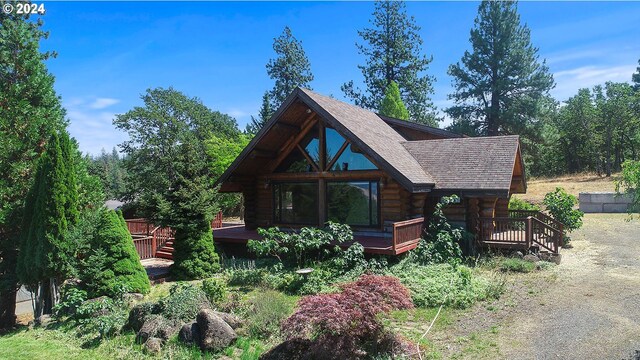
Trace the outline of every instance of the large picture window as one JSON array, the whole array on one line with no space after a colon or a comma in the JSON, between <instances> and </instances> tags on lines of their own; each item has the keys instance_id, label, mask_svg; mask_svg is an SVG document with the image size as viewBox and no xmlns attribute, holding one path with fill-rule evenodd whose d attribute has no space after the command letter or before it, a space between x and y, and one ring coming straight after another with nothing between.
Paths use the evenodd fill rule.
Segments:
<instances>
[{"instance_id":1,"label":"large picture window","mask_svg":"<svg viewBox=\"0 0 640 360\"><path fill-rule=\"evenodd\" d=\"M282 183L274 184L274 222L281 224L318 225L318 184L315 182L300 182L298 183Z\"/></svg>"},{"instance_id":2,"label":"large picture window","mask_svg":"<svg viewBox=\"0 0 640 360\"><path fill-rule=\"evenodd\" d=\"M350 182L327 182L327 220L342 223L348 224L352 226L371 227L375 227L379 225L379 215L378 196L379 190L377 181L354 181Z\"/></svg>"}]
</instances>

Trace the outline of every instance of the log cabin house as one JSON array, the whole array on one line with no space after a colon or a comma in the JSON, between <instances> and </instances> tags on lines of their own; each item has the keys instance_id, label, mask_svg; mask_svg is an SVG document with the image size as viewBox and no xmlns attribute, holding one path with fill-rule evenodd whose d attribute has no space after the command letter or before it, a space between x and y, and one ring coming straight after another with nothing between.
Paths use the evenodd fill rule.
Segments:
<instances>
[{"instance_id":1,"label":"log cabin house","mask_svg":"<svg viewBox=\"0 0 640 360\"><path fill-rule=\"evenodd\" d=\"M518 136L466 137L447 131L387 117L299 87L290 96L218 180L221 192L242 192L244 200L245 225L214 229L214 240L219 243L245 243L249 239L259 239L256 228L277 226L283 229L293 229L305 226L322 226L328 221L347 223L354 229L355 241L360 242L368 253L398 255L416 247L425 227L425 220L442 196L458 195L460 202L449 206L444 210L450 221L476 234L478 246L529 250L533 249L557 253L561 239L560 225L540 212L509 212L508 203L512 194L526 192L525 172Z\"/></svg>"}]
</instances>

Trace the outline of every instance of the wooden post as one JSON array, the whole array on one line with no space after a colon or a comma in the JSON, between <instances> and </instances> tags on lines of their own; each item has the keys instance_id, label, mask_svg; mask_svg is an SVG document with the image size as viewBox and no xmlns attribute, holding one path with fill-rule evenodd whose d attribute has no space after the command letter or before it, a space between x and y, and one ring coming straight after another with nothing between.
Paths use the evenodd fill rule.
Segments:
<instances>
[{"instance_id":1,"label":"wooden post","mask_svg":"<svg viewBox=\"0 0 640 360\"><path fill-rule=\"evenodd\" d=\"M559 232L558 243L556 246L556 251L559 252L559 248L563 245L563 236L564 229L563 231L564 225L561 223L559 223Z\"/></svg>"},{"instance_id":2,"label":"wooden post","mask_svg":"<svg viewBox=\"0 0 640 360\"><path fill-rule=\"evenodd\" d=\"M531 216L530 215L527 219L525 232L527 252L531 247L532 243L533 229L533 221Z\"/></svg>"},{"instance_id":3,"label":"wooden post","mask_svg":"<svg viewBox=\"0 0 640 360\"><path fill-rule=\"evenodd\" d=\"M156 232L153 232L152 237L151 250L151 254L154 259L156 256L157 247Z\"/></svg>"}]
</instances>

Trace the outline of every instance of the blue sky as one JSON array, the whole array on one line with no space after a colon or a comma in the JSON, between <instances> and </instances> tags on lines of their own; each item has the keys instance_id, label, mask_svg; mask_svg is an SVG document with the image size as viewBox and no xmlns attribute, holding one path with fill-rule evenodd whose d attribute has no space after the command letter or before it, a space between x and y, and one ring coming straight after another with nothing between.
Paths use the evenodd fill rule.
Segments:
<instances>
[{"instance_id":1,"label":"blue sky","mask_svg":"<svg viewBox=\"0 0 640 360\"><path fill-rule=\"evenodd\" d=\"M108 151L125 139L125 135L114 129L111 122L114 116L141 104L140 95L148 88L172 86L190 96L199 97L208 107L234 116L242 129L259 108L262 93L273 86L265 71L265 64L273 56L272 43L287 24L302 42L315 76L312 86L316 91L343 99L340 85L349 80L362 81L357 65L365 61L353 45L358 41L357 30L367 26L373 10L373 2L46 2L45 28L51 37L42 44L43 48L57 51L59 55L46 63L56 78L56 88L68 113L71 135L78 139L82 151L98 154L103 147ZM576 94L577 89L610 81L629 81L640 57L640 2L520 2L519 7L521 18L531 29L532 41L548 64L557 84L552 93L559 101ZM423 51L434 59L428 72L436 77L434 101L440 108L448 106L447 96L451 91L451 79L446 73L447 67L460 59L469 46L468 38L479 2L408 2L407 9L422 29Z\"/></svg>"}]
</instances>

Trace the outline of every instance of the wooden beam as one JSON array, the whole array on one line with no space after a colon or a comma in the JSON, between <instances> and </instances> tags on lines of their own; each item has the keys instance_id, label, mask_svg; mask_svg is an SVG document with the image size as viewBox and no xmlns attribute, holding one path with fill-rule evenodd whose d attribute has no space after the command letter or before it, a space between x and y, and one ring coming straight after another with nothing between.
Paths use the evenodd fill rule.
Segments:
<instances>
[{"instance_id":1,"label":"wooden beam","mask_svg":"<svg viewBox=\"0 0 640 360\"><path fill-rule=\"evenodd\" d=\"M349 142L345 140L345 141L336 154L329 164L326 169L328 171L330 171L332 166L334 165L337 160L344 151L349 144Z\"/></svg>"},{"instance_id":2,"label":"wooden beam","mask_svg":"<svg viewBox=\"0 0 640 360\"><path fill-rule=\"evenodd\" d=\"M270 158L274 159L277 155L277 152L275 151L258 148L254 148L252 151L251 156L255 157Z\"/></svg>"},{"instance_id":3,"label":"wooden beam","mask_svg":"<svg viewBox=\"0 0 640 360\"><path fill-rule=\"evenodd\" d=\"M270 167L268 172L273 172L280 164L289 154L296 146L307 134L313 127L317 121L313 118L316 116L316 113L311 113L304 121L302 129L296 137L290 139L285 145L277 158L272 166Z\"/></svg>"},{"instance_id":4,"label":"wooden beam","mask_svg":"<svg viewBox=\"0 0 640 360\"><path fill-rule=\"evenodd\" d=\"M308 154L305 149L304 149L298 144L297 143L296 146L313 168L316 172L319 172L320 171L318 167L311 157Z\"/></svg>"},{"instance_id":5,"label":"wooden beam","mask_svg":"<svg viewBox=\"0 0 640 360\"><path fill-rule=\"evenodd\" d=\"M276 126L284 128L286 128L298 131L302 128L301 127L297 125L280 122L278 122L274 125Z\"/></svg>"},{"instance_id":6,"label":"wooden beam","mask_svg":"<svg viewBox=\"0 0 640 360\"><path fill-rule=\"evenodd\" d=\"M320 179L337 180L377 180L385 174L381 171L377 170L357 170L355 171L348 171L344 172L340 171L326 172L296 173L275 173L258 177L258 179L263 180L269 179L270 180L316 180Z\"/></svg>"}]
</instances>

